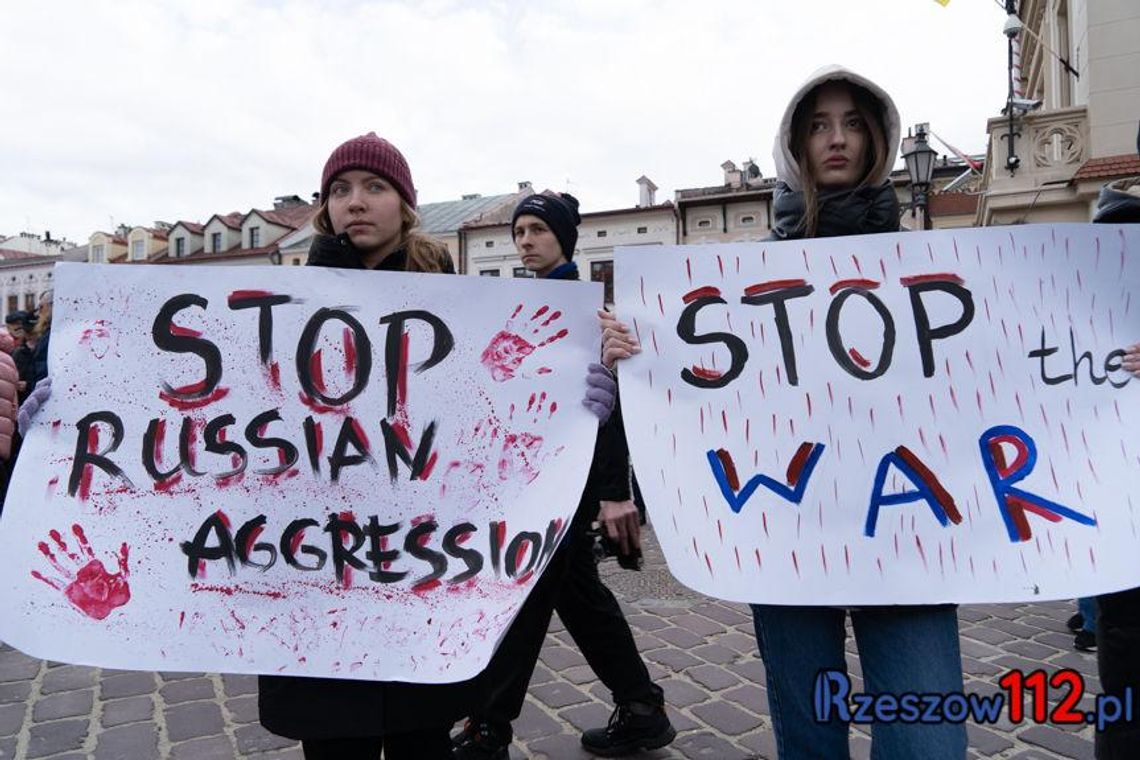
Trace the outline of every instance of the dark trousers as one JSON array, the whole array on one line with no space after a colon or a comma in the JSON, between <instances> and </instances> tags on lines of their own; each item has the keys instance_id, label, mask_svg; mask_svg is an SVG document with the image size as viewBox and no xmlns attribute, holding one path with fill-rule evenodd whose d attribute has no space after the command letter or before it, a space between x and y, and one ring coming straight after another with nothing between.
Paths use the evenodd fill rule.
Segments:
<instances>
[{"instance_id":1,"label":"dark trousers","mask_svg":"<svg viewBox=\"0 0 1140 760\"><path fill-rule=\"evenodd\" d=\"M452 757L449 731L445 726L440 728L395 734L383 737L361 737L302 740L302 747L305 760L379 760L382 751L385 760L448 760Z\"/></svg>"},{"instance_id":2,"label":"dark trousers","mask_svg":"<svg viewBox=\"0 0 1140 760\"><path fill-rule=\"evenodd\" d=\"M1098 672L1103 693L1119 698L1123 704L1126 693L1131 689L1134 711L1140 711L1140 618L1140 587L1097 597L1099 609L1096 631ZM1140 716L1134 715L1132 721L1111 724L1095 735L1095 755L1098 760L1123 760L1137 757L1140 750Z\"/></svg>"},{"instance_id":3,"label":"dark trousers","mask_svg":"<svg viewBox=\"0 0 1140 760\"><path fill-rule=\"evenodd\" d=\"M617 600L600 579L591 541L584 533L584 521L576 519L571 531L527 599L484 674L488 690L484 711L472 719L489 721L505 729L519 716L545 637L553 611L557 610L571 636L593 670L612 693L615 703L634 701L663 705L663 691L652 682Z\"/></svg>"}]
</instances>

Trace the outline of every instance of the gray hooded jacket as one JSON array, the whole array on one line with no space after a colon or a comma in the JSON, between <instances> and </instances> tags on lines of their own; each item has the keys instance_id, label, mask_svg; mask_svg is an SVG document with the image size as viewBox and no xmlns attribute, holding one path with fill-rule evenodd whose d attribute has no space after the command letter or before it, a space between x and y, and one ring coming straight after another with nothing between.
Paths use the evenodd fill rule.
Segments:
<instances>
[{"instance_id":1,"label":"gray hooded jacket","mask_svg":"<svg viewBox=\"0 0 1140 760\"><path fill-rule=\"evenodd\" d=\"M778 183L775 190L772 239L794 239L803 237L804 202L803 195L803 179L791 148L791 131L793 115L798 105L815 87L830 81L842 81L861 86L880 101L886 133L888 155L895 156L899 147L901 124L897 109L891 97L874 82L839 65L828 65L814 72L792 96L781 120L773 151ZM897 231L899 211L897 198L888 180L892 162L888 162L879 176L871 177L866 185L854 189L822 193L818 196L819 208L817 236L824 237Z\"/></svg>"}]
</instances>

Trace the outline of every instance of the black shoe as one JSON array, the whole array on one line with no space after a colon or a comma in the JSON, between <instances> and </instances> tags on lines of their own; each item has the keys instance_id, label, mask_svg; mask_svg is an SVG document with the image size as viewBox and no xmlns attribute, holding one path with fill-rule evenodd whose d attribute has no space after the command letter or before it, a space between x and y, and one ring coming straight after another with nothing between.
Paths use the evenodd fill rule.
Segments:
<instances>
[{"instance_id":1,"label":"black shoe","mask_svg":"<svg viewBox=\"0 0 1140 760\"><path fill-rule=\"evenodd\" d=\"M1097 648L1096 637L1094 632L1083 630L1079 630L1075 633L1074 642L1074 648L1079 651L1088 652L1096 652Z\"/></svg>"},{"instance_id":2,"label":"black shoe","mask_svg":"<svg viewBox=\"0 0 1140 760\"><path fill-rule=\"evenodd\" d=\"M452 739L452 757L456 760L508 760L512 733L508 723L505 727L486 721L468 720L465 724L463 730Z\"/></svg>"},{"instance_id":3,"label":"black shoe","mask_svg":"<svg viewBox=\"0 0 1140 760\"><path fill-rule=\"evenodd\" d=\"M639 751L659 748L670 744L677 734L662 706L633 702L616 706L606 727L587 730L581 737L581 744L586 750L603 757L616 757L628 755Z\"/></svg>"},{"instance_id":4,"label":"black shoe","mask_svg":"<svg viewBox=\"0 0 1140 760\"><path fill-rule=\"evenodd\" d=\"M1071 632L1076 633L1084 629L1084 619L1082 614L1079 612L1069 618L1066 623L1066 626Z\"/></svg>"}]
</instances>

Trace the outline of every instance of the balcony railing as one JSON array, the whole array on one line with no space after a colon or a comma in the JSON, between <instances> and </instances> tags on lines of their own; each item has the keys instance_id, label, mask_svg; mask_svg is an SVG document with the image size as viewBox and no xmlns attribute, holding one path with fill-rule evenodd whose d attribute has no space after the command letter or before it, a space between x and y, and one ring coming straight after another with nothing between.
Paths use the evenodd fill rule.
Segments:
<instances>
[{"instance_id":1,"label":"balcony railing","mask_svg":"<svg viewBox=\"0 0 1140 760\"><path fill-rule=\"evenodd\" d=\"M1007 165L1009 120L1004 116L989 119L987 127L990 137L987 159L991 189L1009 185L1024 187L1035 187L1069 180L1089 157L1089 131L1087 109L1083 106L1022 114L1014 119L1014 153L1021 161L1012 176Z\"/></svg>"}]
</instances>

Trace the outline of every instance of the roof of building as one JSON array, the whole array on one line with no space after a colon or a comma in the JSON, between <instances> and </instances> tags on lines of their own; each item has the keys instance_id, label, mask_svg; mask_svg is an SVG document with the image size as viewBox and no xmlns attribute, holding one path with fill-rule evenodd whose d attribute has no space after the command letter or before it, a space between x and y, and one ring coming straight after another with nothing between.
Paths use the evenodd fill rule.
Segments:
<instances>
[{"instance_id":1,"label":"roof of building","mask_svg":"<svg viewBox=\"0 0 1140 760\"><path fill-rule=\"evenodd\" d=\"M251 258L267 259L269 253L278 249L276 242L268 245L255 248L244 248L238 245L221 252L216 253L200 250L182 257L172 257L165 249L161 258L157 255L147 261L148 263L163 264L208 264L212 262Z\"/></svg>"},{"instance_id":2,"label":"roof of building","mask_svg":"<svg viewBox=\"0 0 1140 760\"><path fill-rule=\"evenodd\" d=\"M95 235L102 235L108 238L112 244L125 245L127 244L127 238L116 233L111 233L100 231L92 233L92 237Z\"/></svg>"},{"instance_id":3,"label":"roof of building","mask_svg":"<svg viewBox=\"0 0 1140 760\"><path fill-rule=\"evenodd\" d=\"M43 254L0 248L0 260L10 261L15 260L25 260L37 258L50 258Z\"/></svg>"},{"instance_id":4,"label":"roof of building","mask_svg":"<svg viewBox=\"0 0 1140 760\"><path fill-rule=\"evenodd\" d=\"M208 226L214 219L221 221L223 225L231 229L240 230L242 222L246 215L236 211L225 214L213 214L204 226Z\"/></svg>"},{"instance_id":5,"label":"roof of building","mask_svg":"<svg viewBox=\"0 0 1140 760\"><path fill-rule=\"evenodd\" d=\"M268 222L295 230L305 225L316 212L316 207L307 203L278 209L266 210L254 209L246 216L257 214Z\"/></svg>"},{"instance_id":6,"label":"roof of building","mask_svg":"<svg viewBox=\"0 0 1140 760\"><path fill-rule=\"evenodd\" d=\"M515 203L519 196L515 193L498 195L469 197L458 200L418 205L417 211L421 221L421 229L428 234L451 233L468 224L475 223L492 216L498 217L502 214L503 208L507 209L507 216L505 221L509 221Z\"/></svg>"},{"instance_id":7,"label":"roof of building","mask_svg":"<svg viewBox=\"0 0 1140 760\"><path fill-rule=\"evenodd\" d=\"M204 230L204 225L200 223L179 220L172 228L181 226L182 227L192 234L202 234Z\"/></svg>"},{"instance_id":8,"label":"roof of building","mask_svg":"<svg viewBox=\"0 0 1140 760\"><path fill-rule=\"evenodd\" d=\"M1140 175L1140 155L1134 154L1119 155L1095 158L1086 161L1073 176L1073 181L1099 180Z\"/></svg>"},{"instance_id":9,"label":"roof of building","mask_svg":"<svg viewBox=\"0 0 1140 760\"><path fill-rule=\"evenodd\" d=\"M976 213L982 195L976 193L944 192L930 195L928 201L929 212L932 217L956 215L972 215Z\"/></svg>"}]
</instances>

